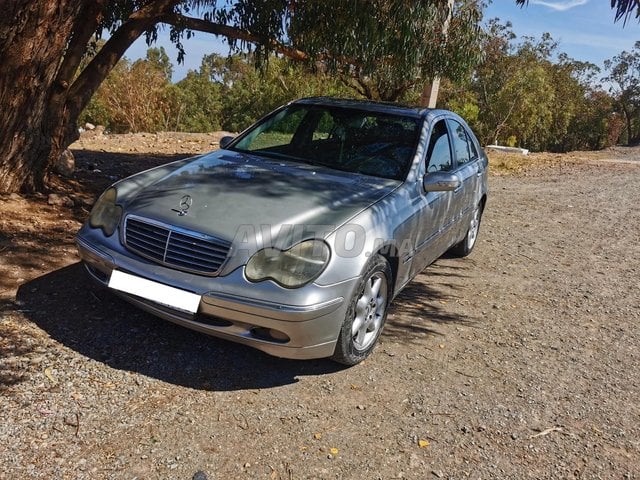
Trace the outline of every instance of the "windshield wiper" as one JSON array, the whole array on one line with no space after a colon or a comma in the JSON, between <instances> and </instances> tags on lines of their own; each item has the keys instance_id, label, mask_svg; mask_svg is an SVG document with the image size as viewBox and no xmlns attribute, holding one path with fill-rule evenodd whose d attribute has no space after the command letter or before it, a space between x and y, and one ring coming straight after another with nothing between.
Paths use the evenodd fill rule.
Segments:
<instances>
[{"instance_id":1,"label":"windshield wiper","mask_svg":"<svg viewBox=\"0 0 640 480\"><path fill-rule=\"evenodd\" d=\"M315 166L318 164L309 159L304 158L286 154L278 152L267 151L263 150L255 150L251 151L246 151L244 152L256 155L261 155L272 158L277 159L289 160L294 162L307 164Z\"/></svg>"}]
</instances>

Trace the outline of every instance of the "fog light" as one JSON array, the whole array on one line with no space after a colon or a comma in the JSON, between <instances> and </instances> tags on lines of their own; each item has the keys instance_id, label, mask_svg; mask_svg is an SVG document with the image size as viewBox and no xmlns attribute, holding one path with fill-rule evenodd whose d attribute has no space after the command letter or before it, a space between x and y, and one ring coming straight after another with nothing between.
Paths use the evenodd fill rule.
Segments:
<instances>
[{"instance_id":1,"label":"fog light","mask_svg":"<svg viewBox=\"0 0 640 480\"><path fill-rule=\"evenodd\" d=\"M287 342L291 339L284 333L274 329L270 329L269 332L270 336L276 340L283 342Z\"/></svg>"},{"instance_id":2,"label":"fog light","mask_svg":"<svg viewBox=\"0 0 640 480\"><path fill-rule=\"evenodd\" d=\"M287 343L290 339L286 334L280 331L273 329L269 329L262 327L256 327L251 329L251 334L257 338L267 341L278 343Z\"/></svg>"}]
</instances>

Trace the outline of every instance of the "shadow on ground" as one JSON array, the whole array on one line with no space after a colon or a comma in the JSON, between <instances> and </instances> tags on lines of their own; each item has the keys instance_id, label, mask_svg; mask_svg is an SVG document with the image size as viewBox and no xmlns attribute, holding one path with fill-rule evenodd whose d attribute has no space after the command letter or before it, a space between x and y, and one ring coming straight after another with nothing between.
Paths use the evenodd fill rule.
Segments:
<instances>
[{"instance_id":1,"label":"shadow on ground","mask_svg":"<svg viewBox=\"0 0 640 480\"><path fill-rule=\"evenodd\" d=\"M445 257L426 269L404 288L395 299L390 309L383 336L400 343L417 345L423 343L425 337L442 334L437 330L439 325L454 323L460 325L473 326L477 320L452 310L451 304L464 295L464 282L466 278L465 272L473 266L469 259L459 260L449 260Z\"/></svg>"},{"instance_id":2,"label":"shadow on ground","mask_svg":"<svg viewBox=\"0 0 640 480\"><path fill-rule=\"evenodd\" d=\"M226 391L231 390L274 387L296 382L298 376L317 375L338 371L344 367L328 360L295 361L275 358L251 348L198 333L152 316L130 305L106 290L91 283L82 265L78 263L52 272L26 283L19 288L16 299L24 315L57 341L83 355L104 363L113 368L135 372L170 383L197 389Z\"/></svg>"},{"instance_id":3,"label":"shadow on ground","mask_svg":"<svg viewBox=\"0 0 640 480\"><path fill-rule=\"evenodd\" d=\"M31 355L38 343L30 328L11 322L9 316L15 313L15 306L12 301L4 300L0 300L0 394L25 380L28 376L29 370L22 362L26 356Z\"/></svg>"},{"instance_id":4,"label":"shadow on ground","mask_svg":"<svg viewBox=\"0 0 640 480\"><path fill-rule=\"evenodd\" d=\"M74 237L82 222L86 221L93 202L106 187L115 181L140 171L183 158L188 155L129 154L88 151L75 151L76 170L72 178L56 178L51 181L52 192L72 199L73 207L48 204L48 195L1 196L0 203L3 207L0 225L0 297L7 296L15 291L16 285L40 272L54 269L68 263L69 259L64 258L64 250L74 250Z\"/></svg>"},{"instance_id":5,"label":"shadow on ground","mask_svg":"<svg viewBox=\"0 0 640 480\"><path fill-rule=\"evenodd\" d=\"M296 382L298 376L319 375L335 372L345 368L329 360L295 361L275 358L251 348L198 333L172 324L141 311L120 299L105 289L93 285L80 262L42 276L24 284L18 290L16 301L22 313L55 340L85 356L104 363L113 368L135 372L170 383L197 389L212 390L229 390L273 387ZM446 313L446 308L438 308L437 295L442 283L432 287L418 280L411 284L397 299L384 335L404 343L420 342L420 337L436 333L432 328L436 323L468 321ZM452 274L449 266L446 271L435 273Z\"/></svg>"}]
</instances>

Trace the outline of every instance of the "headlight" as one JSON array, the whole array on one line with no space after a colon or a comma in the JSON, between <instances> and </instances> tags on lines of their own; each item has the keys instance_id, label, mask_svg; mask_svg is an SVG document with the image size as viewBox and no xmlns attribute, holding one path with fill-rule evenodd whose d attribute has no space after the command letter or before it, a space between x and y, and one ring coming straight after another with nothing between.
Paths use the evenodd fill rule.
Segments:
<instances>
[{"instance_id":1,"label":"headlight","mask_svg":"<svg viewBox=\"0 0 640 480\"><path fill-rule=\"evenodd\" d=\"M272 248L263 249L252 256L246 265L245 272L247 278L251 281L257 282L262 280L271 279L286 288L298 288L312 281L319 276L325 267L330 257L330 250L325 242L318 240L306 240L285 251Z\"/></svg>"},{"instance_id":2,"label":"headlight","mask_svg":"<svg viewBox=\"0 0 640 480\"><path fill-rule=\"evenodd\" d=\"M92 209L89 220L90 226L94 228L101 228L106 236L111 236L114 232L120 220L122 213L122 208L115 203L117 198L117 192L115 188L111 187L104 192L99 198Z\"/></svg>"}]
</instances>

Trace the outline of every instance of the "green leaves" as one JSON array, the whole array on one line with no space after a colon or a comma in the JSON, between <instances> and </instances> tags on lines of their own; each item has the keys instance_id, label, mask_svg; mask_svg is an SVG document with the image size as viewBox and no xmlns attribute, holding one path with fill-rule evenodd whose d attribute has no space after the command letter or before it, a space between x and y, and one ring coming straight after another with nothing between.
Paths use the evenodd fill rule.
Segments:
<instances>
[{"instance_id":1,"label":"green leaves","mask_svg":"<svg viewBox=\"0 0 640 480\"><path fill-rule=\"evenodd\" d=\"M624 118L626 127L625 135L628 144L636 144L640 139L640 41L635 43L634 48L630 51L624 51L609 60L605 61L605 68L610 74L603 80L609 84L609 91L615 100L617 108Z\"/></svg>"},{"instance_id":2,"label":"green leaves","mask_svg":"<svg viewBox=\"0 0 640 480\"><path fill-rule=\"evenodd\" d=\"M161 49L149 49L146 60L139 60L133 63L125 59L120 62L105 81L81 116L80 123L88 122L104 125L112 132L125 132L170 130L196 132L208 132L222 129L237 132L242 130L269 111L291 100L306 96L329 95L346 96L347 90L338 79L329 77L323 73L310 71L303 65L272 56L262 69L257 69L253 59L240 56L223 57L216 54L204 56L199 71L190 71L185 78L175 84L168 82L172 66Z\"/></svg>"},{"instance_id":3,"label":"green leaves","mask_svg":"<svg viewBox=\"0 0 640 480\"><path fill-rule=\"evenodd\" d=\"M535 150L565 151L569 150L602 148L610 141L608 133L610 109L607 105L607 95L592 85L592 81L599 73L596 66L583 62L577 62L560 53L555 61L558 45L549 34L543 34L540 39L525 37L518 42L509 22L502 25L498 20L491 20L487 26L487 31L482 43L485 56L468 83L457 82L456 88L447 83L444 89L446 105L467 119L483 143L511 144Z\"/></svg>"},{"instance_id":4,"label":"green leaves","mask_svg":"<svg viewBox=\"0 0 640 480\"><path fill-rule=\"evenodd\" d=\"M409 2L398 0L358 0L346 2L337 0L297 2L289 27L289 37L296 47L308 53L314 61L322 61L330 70L368 85L362 92L375 98L394 100L410 87L429 80L436 76L459 78L468 73L480 57L478 40L480 33L479 23L483 7L476 1L456 1L448 35L443 35L443 28L448 12L446 1L423 2Z\"/></svg>"},{"instance_id":5,"label":"green leaves","mask_svg":"<svg viewBox=\"0 0 640 480\"><path fill-rule=\"evenodd\" d=\"M484 6L482 0L456 0L446 35L443 27L449 16L448 0L409 2L402 0L233 0L176 0L171 11L166 10L152 23L146 33L149 44L157 39L158 21L170 22L170 39L178 47L180 63L185 53L181 40L192 33L187 27L210 31L213 24L224 27L232 53L252 51L252 58L258 66L268 60L271 53L291 48L302 54L310 67L321 65L323 69L349 78L361 86L359 90L367 96L380 99L395 100L411 87L429 81L437 75L457 79L469 73L481 56L478 40L481 32L479 24ZM136 12L151 5L160 4L161 0L117 0L109 4L100 28L113 33ZM205 23L189 22L196 19Z\"/></svg>"}]
</instances>

